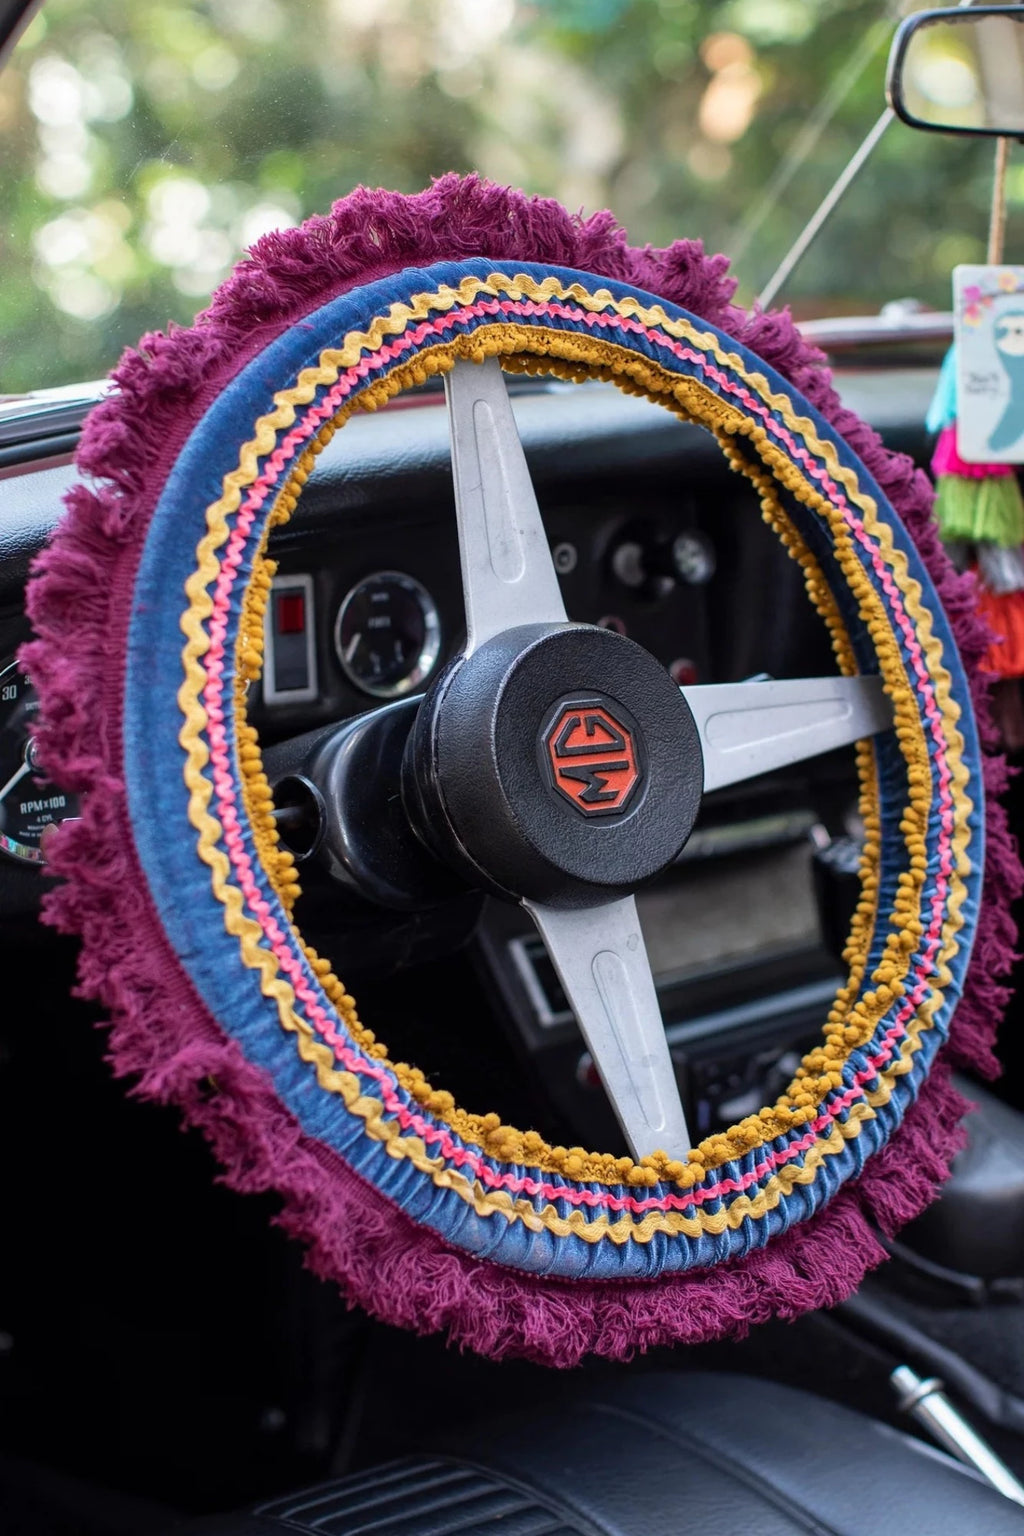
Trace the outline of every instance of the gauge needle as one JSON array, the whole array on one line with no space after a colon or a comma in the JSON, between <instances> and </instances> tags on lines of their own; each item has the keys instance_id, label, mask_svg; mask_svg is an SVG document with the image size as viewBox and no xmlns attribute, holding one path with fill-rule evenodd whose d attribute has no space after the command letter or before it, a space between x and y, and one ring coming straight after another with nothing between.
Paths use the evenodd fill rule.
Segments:
<instances>
[{"instance_id":1,"label":"gauge needle","mask_svg":"<svg viewBox=\"0 0 1024 1536\"><path fill-rule=\"evenodd\" d=\"M26 758L18 769L0 790L0 802L2 802L10 791L30 770L30 766L29 762Z\"/></svg>"},{"instance_id":2,"label":"gauge needle","mask_svg":"<svg viewBox=\"0 0 1024 1536\"><path fill-rule=\"evenodd\" d=\"M361 632L357 632L350 641L344 652L345 662L351 664L362 637Z\"/></svg>"}]
</instances>

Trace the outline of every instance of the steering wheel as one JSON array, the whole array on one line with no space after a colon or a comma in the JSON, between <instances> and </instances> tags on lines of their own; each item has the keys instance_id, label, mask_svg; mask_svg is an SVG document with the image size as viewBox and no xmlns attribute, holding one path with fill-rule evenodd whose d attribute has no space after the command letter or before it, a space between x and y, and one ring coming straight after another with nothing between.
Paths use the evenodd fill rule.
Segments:
<instances>
[{"instance_id":1,"label":"steering wheel","mask_svg":"<svg viewBox=\"0 0 1024 1536\"><path fill-rule=\"evenodd\" d=\"M694 252L642 253L536 204L502 191L507 224L486 241L478 217L497 190L453 179L368 217L365 192L289 236L267 237L192 331L149 339L117 372L119 392L93 415L81 460L102 486L78 489L30 596L39 638L26 653L41 699L40 750L54 779L86 797L82 820L61 829L53 863L67 881L50 900L50 919L83 934L82 982L112 1009L114 1064L202 1125L238 1186L281 1190L286 1224L309 1244L311 1263L380 1315L419 1329L441 1327L476 1348L567 1363L589 1350L618 1355L659 1340L708 1337L839 1297L883 1254L877 1238L922 1208L956 1148L957 1103L934 1060L953 1032L961 1057L986 1050L998 997L970 985L967 963L980 928L989 962L1006 941L1005 897L1015 878L997 818L996 888L983 915L985 807L981 745L954 626L976 647L962 595L926 532L921 552L889 497L923 524L922 485L832 398L786 321L749 322L727 308L721 269ZM348 418L439 372L447 385L467 642L422 700L391 705L301 744L301 775L349 881L389 879L399 904L458 881L519 901L533 917L573 1007L633 1156L549 1146L539 1133L464 1109L376 1041L347 990L296 929L297 867L280 841L260 743L246 716L247 685L259 674L271 531L293 512L316 454ZM712 430L796 561L832 638L842 677L678 689L658 661L621 635L567 621L501 369L606 378ZM705 791L856 741L866 841L845 985L785 1095L725 1133L690 1146L633 897L686 843ZM717 319L758 332L840 422L844 431ZM351 856L350 820L378 806L381 858ZM261 334L245 331L274 277L286 290ZM421 265L396 260L386 238L412 221ZM674 299L702 295L702 317ZM929 568L953 597L944 609Z\"/></svg>"},{"instance_id":2,"label":"steering wheel","mask_svg":"<svg viewBox=\"0 0 1024 1536\"><path fill-rule=\"evenodd\" d=\"M636 1163L648 1167L687 1162L690 1142L632 892L674 862L689 836L705 793L890 728L893 714L879 674L677 688L659 662L634 642L597 626L569 623L497 355L482 361L456 360L445 375L466 622L466 644L424 699L392 704L341 727L318 731L299 761L293 745L267 753L267 764L284 762L291 771L283 785L300 802L302 785L312 792L304 840L321 843L327 863L368 899L410 905L444 889L442 870L457 870L467 883L520 903L536 922ZM402 813L389 824L387 808L400 784ZM377 845L365 851L358 828L374 827ZM535 285L520 271L515 287L525 292Z\"/></svg>"}]
</instances>

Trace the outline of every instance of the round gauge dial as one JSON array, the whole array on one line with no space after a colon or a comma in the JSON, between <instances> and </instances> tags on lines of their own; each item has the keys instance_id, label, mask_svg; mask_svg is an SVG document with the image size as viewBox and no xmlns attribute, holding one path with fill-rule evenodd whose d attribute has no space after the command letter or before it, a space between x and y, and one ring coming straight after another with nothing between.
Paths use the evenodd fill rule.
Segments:
<instances>
[{"instance_id":1,"label":"round gauge dial","mask_svg":"<svg viewBox=\"0 0 1024 1536\"><path fill-rule=\"evenodd\" d=\"M427 590L413 578L401 572L387 571L371 574L351 589L341 604L335 626L335 648L346 675L361 690L376 697L391 698L410 693L428 676L439 654L441 643L440 621L436 605Z\"/></svg>"},{"instance_id":2,"label":"round gauge dial","mask_svg":"<svg viewBox=\"0 0 1024 1536\"><path fill-rule=\"evenodd\" d=\"M0 852L22 862L38 864L45 863L41 846L44 828L78 814L77 798L55 788L39 770L35 757L33 725L38 709L37 697L27 675L14 658L0 660Z\"/></svg>"}]
</instances>

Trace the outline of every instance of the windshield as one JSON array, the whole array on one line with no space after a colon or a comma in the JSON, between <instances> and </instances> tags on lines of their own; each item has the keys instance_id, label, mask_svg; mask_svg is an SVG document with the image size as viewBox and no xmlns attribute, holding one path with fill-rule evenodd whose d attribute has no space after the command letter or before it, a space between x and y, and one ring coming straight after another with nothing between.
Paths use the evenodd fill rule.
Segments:
<instances>
[{"instance_id":1,"label":"windshield","mask_svg":"<svg viewBox=\"0 0 1024 1536\"><path fill-rule=\"evenodd\" d=\"M733 256L743 302L755 295L881 110L888 41L904 6L836 0L205 0L49 0L22 38L0 80L0 389L12 392L97 377L145 330L190 320L242 250L262 233L319 211L359 182L412 191L447 169L474 171L589 211L609 205L639 243L694 237ZM783 295L799 316L872 312L888 299L909 295L948 308L949 271L956 262L983 260L991 144L918 133L896 124ZM1010 171L1010 216L1024 203L1023 164Z\"/></svg>"}]
</instances>

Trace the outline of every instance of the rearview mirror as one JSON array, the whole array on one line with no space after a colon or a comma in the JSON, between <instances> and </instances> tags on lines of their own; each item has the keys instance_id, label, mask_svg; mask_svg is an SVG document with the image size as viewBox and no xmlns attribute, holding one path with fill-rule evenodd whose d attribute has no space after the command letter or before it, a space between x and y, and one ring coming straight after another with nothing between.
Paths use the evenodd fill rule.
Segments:
<instances>
[{"instance_id":1,"label":"rearview mirror","mask_svg":"<svg viewBox=\"0 0 1024 1536\"><path fill-rule=\"evenodd\" d=\"M929 10L910 16L899 28L892 47L886 87L889 103L898 116L911 127L941 132L1024 138L1024 5Z\"/></svg>"}]
</instances>

